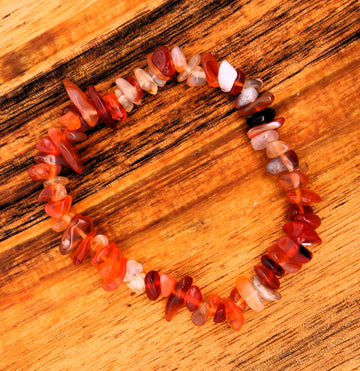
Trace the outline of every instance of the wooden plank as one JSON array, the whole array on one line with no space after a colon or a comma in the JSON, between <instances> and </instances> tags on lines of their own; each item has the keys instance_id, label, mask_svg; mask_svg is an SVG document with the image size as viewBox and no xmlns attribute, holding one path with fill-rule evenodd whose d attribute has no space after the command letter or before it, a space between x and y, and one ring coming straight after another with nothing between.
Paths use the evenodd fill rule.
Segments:
<instances>
[{"instance_id":1,"label":"wooden plank","mask_svg":"<svg viewBox=\"0 0 360 371\"><path fill-rule=\"evenodd\" d=\"M360 200L359 191L360 136L358 95L360 78L359 7L356 1L175 1L125 1L35 2L23 0L0 8L2 43L0 47L0 161L1 165L0 186L0 306L1 312L0 369L14 370L65 369L273 369L333 369L351 370L360 367L358 309L360 298L357 275L360 268L358 233ZM143 295L132 295L125 284L111 294L102 290L100 277L89 263L74 268L70 258L58 253L59 235L51 231L51 222L35 199L42 185L29 180L26 169L33 164L34 145L57 121L62 108L69 103L60 81L66 76L84 88L95 84L102 94L113 91L115 77L131 75L136 67L145 67L147 54L160 44L182 45L187 56L210 51L220 60L226 59L249 76L260 77L276 97L274 109L287 120L280 130L282 139L292 145L302 161L309 165L310 187L323 196L323 202L314 208L323 221L319 231L323 244L313 247L314 259L295 275L287 275L281 279L281 302L268 304L262 313L245 312L245 324L240 333L233 332L226 324L216 325L211 321L199 328L192 325L188 311L183 310L169 323L164 320L165 299L151 302ZM87 140L77 146L86 170L78 176L66 168L64 174L71 178L70 191L75 201L74 210L92 217L96 228L118 244L123 255L143 263L145 271L155 269L179 279L188 273L206 296L214 292L227 297L238 275L251 276L260 256L280 237L287 204L275 178L265 173L266 156L250 147L243 118L239 119L230 96L205 86L193 89L172 79L156 96L145 95L142 104L114 131L101 123L92 130Z\"/></svg>"}]
</instances>

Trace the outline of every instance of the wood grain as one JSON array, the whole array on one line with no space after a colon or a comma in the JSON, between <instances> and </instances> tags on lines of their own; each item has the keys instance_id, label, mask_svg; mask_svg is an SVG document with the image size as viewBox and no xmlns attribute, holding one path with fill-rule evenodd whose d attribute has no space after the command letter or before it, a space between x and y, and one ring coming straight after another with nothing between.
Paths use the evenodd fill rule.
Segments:
<instances>
[{"instance_id":1,"label":"wood grain","mask_svg":"<svg viewBox=\"0 0 360 371\"><path fill-rule=\"evenodd\" d=\"M124 1L104 0L39 2L21 0L0 7L0 29L2 37L0 48L0 195L0 306L1 310L0 369L9 370L174 370L178 369L313 370L354 370L360 368L359 329L359 284L360 151L359 98L360 80L359 5L358 1L255 1ZM315 210L323 220L319 231L324 243L313 248L314 259L297 274L285 276L281 282L282 301L268 304L262 313L245 312L245 324L240 333L233 332L226 324L216 325L210 321L200 329L193 326L188 311L182 310L170 324L164 320L164 300L149 302L144 295L131 295L125 284L111 294L101 290L101 277L89 263L74 268L70 259L58 253L59 235L52 231L50 221L35 198L42 186L28 179L26 169L33 164L34 144L56 123L62 108L69 103L60 81L66 76L84 88L92 83L103 93L113 91L115 77L131 75L136 67L145 67L147 54L160 44L181 45L187 56L210 51L220 60L226 59L248 75L261 78L276 97L274 106L279 116L287 117L280 138L292 144L302 161L309 165L310 186L324 198ZM246 136L244 120L239 118L230 97L206 86L195 89L172 80L155 96L145 96L143 105L135 110L116 131L99 124L78 148L86 168L80 176L64 170L70 178L75 210L93 218L96 229L106 234L119 245L124 256L138 260L146 271L155 269L179 279L188 273L206 296L214 292L227 297L239 274L250 276L261 255L280 236L287 205L275 179L265 173L265 153L253 151Z\"/></svg>"}]
</instances>

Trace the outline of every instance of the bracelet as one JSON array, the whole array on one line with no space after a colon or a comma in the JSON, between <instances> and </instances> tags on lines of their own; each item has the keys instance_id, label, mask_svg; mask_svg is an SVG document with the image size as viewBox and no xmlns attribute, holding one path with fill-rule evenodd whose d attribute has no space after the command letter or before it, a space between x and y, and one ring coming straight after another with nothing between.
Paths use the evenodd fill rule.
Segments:
<instances>
[{"instance_id":1,"label":"bracelet","mask_svg":"<svg viewBox=\"0 0 360 371\"><path fill-rule=\"evenodd\" d=\"M64 108L59 119L60 127L50 127L48 135L39 140L35 148L40 152L34 156L36 164L27 169L31 179L43 182L44 187L38 195L38 202L45 202L45 212L55 220L51 228L57 232L63 232L60 243L60 254L71 254L74 265L80 265L89 255L91 264L97 267L99 273L103 278L103 290L114 291L123 281L135 293L146 293L150 300L156 300L161 296L166 298L165 319L170 321L183 306L192 312L191 318L194 325L203 325L210 316L215 323L227 322L233 330L239 330L244 322L243 313L247 306L257 312L264 309L264 301L277 301L282 297L277 290L280 286L279 278L287 272L294 273L300 270L303 264L309 262L313 256L308 247L322 242L315 230L322 223L310 205L321 201L321 197L307 187L308 179L303 168L299 167L298 157L289 144L279 140L278 130L286 120L281 117L275 118L275 111L269 107L274 101L274 95L269 91L259 95L263 82L259 79L246 79L243 71L235 68L225 60L219 65L215 57L210 53L192 56L188 63L180 47L176 46L170 51L166 46L159 46L147 58L148 70L136 68L134 77L116 78L117 91L101 97L93 85L87 88L88 97L70 80L64 79L63 84L72 103ZM266 167L267 172L278 176L279 185L286 193L286 198L291 204L287 211L289 222L283 226L284 235L261 256L261 263L254 266L255 275L251 280L242 276L238 277L227 299L213 293L204 299L198 286L194 285L192 277L186 276L177 282L174 278L167 274L150 271L145 274L140 263L123 257L115 243L110 243L106 236L95 231L91 218L71 212L72 197L67 193L68 178L59 175L62 166L70 166L76 173L81 173L84 168L73 144L87 139L85 132L96 125L100 119L114 129L117 121L124 121L135 105L140 105L144 91L154 95L177 72L177 82L185 81L192 87L207 83L210 87L219 87L223 91L236 96L235 103L239 115L246 118L246 123L250 127L247 134L255 151L265 149L269 161Z\"/></svg>"}]
</instances>

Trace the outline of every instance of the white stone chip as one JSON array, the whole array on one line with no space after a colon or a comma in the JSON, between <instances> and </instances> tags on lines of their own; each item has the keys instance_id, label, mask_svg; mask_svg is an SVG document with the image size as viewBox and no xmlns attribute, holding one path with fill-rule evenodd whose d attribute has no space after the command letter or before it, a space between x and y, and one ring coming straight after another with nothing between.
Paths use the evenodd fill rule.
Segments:
<instances>
[{"instance_id":1,"label":"white stone chip","mask_svg":"<svg viewBox=\"0 0 360 371\"><path fill-rule=\"evenodd\" d=\"M145 291L145 283L144 278L145 280L145 275L144 273L140 273L140 274L136 276L129 282L128 281L127 285L131 291L132 290L133 292L141 294L142 293Z\"/></svg>"},{"instance_id":2,"label":"white stone chip","mask_svg":"<svg viewBox=\"0 0 360 371\"><path fill-rule=\"evenodd\" d=\"M221 62L219 69L218 77L219 85L222 91L227 92L229 92L232 88L235 81L237 77L237 72L235 68L225 60Z\"/></svg>"},{"instance_id":3,"label":"white stone chip","mask_svg":"<svg viewBox=\"0 0 360 371\"><path fill-rule=\"evenodd\" d=\"M255 101L259 94L258 90L254 87L250 87L248 88L243 90L240 95L236 98L235 103L236 107L239 108L243 107Z\"/></svg>"}]
</instances>

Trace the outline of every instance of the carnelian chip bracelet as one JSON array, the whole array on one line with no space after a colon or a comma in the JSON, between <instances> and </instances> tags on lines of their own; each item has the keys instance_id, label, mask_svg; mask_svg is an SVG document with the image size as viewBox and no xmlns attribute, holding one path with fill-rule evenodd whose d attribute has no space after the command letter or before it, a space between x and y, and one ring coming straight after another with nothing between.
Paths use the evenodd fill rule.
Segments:
<instances>
[{"instance_id":1,"label":"carnelian chip bracelet","mask_svg":"<svg viewBox=\"0 0 360 371\"><path fill-rule=\"evenodd\" d=\"M277 290L280 286L279 278L287 272L294 273L313 258L308 246L322 243L315 230L321 223L320 218L314 214L311 205L322 200L314 191L307 189L308 177L299 167L298 157L289 144L279 140L278 130L284 123L285 119L281 117L275 118L275 111L270 107L275 97L269 92L259 95L262 85L261 79L245 79L245 73L224 60L220 65L211 53L192 56L188 63L180 48L176 45L171 51L165 46L159 46L147 59L148 69L135 69L135 77L117 78L115 94L108 94L102 97L92 85L87 88L88 97L70 80L64 79L63 84L73 104L65 107L59 120L61 126L49 128L47 135L35 145L39 152L34 158L37 164L27 169L32 180L43 181L44 188L38 196L38 202L45 202L45 212L55 220L51 228L57 232L63 232L60 244L60 254L71 254L75 265L81 264L87 256L91 257L90 263L96 266L103 279L103 289L108 291L115 290L123 281L135 293L146 293L150 300L156 300L161 296L166 298L165 317L169 322L183 306L192 313L191 318L195 325L203 325L210 316L215 323L227 322L232 329L239 330L244 322L243 313L247 306L257 312L264 309L264 301L280 300L281 296ZM278 175L279 186L286 192L286 198L291 204L287 212L290 221L283 226L284 235L261 256L261 263L254 266L255 274L251 280L242 276L237 278L228 299L212 293L205 299L191 277L187 276L178 281L169 275L151 271L145 274L140 263L124 258L115 243L110 243L107 236L95 232L91 218L71 212L72 197L67 193L68 178L59 175L62 166L69 166L79 174L84 168L73 144L86 139L86 131L98 123L99 118L114 129L117 121L123 121L136 104L140 106L144 91L154 95L177 71L177 81L187 81L188 86L197 86L205 83L236 96L235 106L250 128L247 133L254 150L265 150L269 161L266 167L267 172Z\"/></svg>"}]
</instances>

